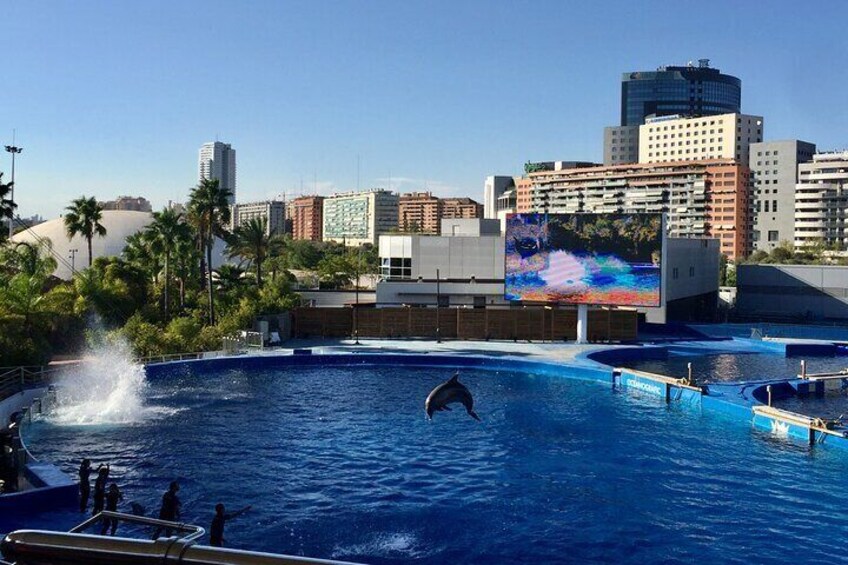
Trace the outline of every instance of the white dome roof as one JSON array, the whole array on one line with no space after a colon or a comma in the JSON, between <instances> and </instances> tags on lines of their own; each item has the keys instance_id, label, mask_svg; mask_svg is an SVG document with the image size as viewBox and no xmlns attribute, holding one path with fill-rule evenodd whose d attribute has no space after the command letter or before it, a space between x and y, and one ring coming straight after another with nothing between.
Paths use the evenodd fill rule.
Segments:
<instances>
[{"instance_id":1,"label":"white dome roof","mask_svg":"<svg viewBox=\"0 0 848 565\"><path fill-rule=\"evenodd\" d=\"M69 240L65 231L64 219L60 217L37 225L13 235L12 242L33 242L46 238L50 240L58 266L53 275L66 280L71 278L71 249L77 249L74 265L77 271L88 267L88 248L86 239L78 234ZM153 220L152 213L133 211L103 211L100 222L106 229L107 233L105 237L93 237L92 242L92 251L93 259L103 256L115 256L121 254L126 244L127 237L143 229Z\"/></svg>"},{"instance_id":2,"label":"white dome roof","mask_svg":"<svg viewBox=\"0 0 848 565\"><path fill-rule=\"evenodd\" d=\"M68 239L64 224L64 219L60 217L37 225L16 234L12 237L12 242L34 242L46 238L50 240L58 266L53 275L65 280L72 279L71 267L72 263L70 249L78 249L73 265L77 272L88 267L88 251L87 242L84 237L77 235L72 239ZM93 237L92 242L92 260L104 256L119 256L123 252L128 237L144 229L153 219L152 213L135 211L103 211L100 222L106 229L107 233L105 237ZM224 253L226 244L217 237L212 252L212 266L217 269L225 260Z\"/></svg>"}]
</instances>

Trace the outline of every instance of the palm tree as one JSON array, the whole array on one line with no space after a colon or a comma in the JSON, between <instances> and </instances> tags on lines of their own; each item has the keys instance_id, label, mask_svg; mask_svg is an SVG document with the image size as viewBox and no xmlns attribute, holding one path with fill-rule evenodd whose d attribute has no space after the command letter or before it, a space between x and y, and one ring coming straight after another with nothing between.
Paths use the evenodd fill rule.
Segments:
<instances>
[{"instance_id":1,"label":"palm tree","mask_svg":"<svg viewBox=\"0 0 848 565\"><path fill-rule=\"evenodd\" d=\"M3 172L0 172L0 217L8 218L11 223L14 215L14 209L18 206L12 200L8 198L11 192L13 186L12 182L4 184L2 181ZM0 233L0 238L3 236Z\"/></svg>"},{"instance_id":2,"label":"palm tree","mask_svg":"<svg viewBox=\"0 0 848 565\"><path fill-rule=\"evenodd\" d=\"M104 237L107 232L105 227L99 223L102 218L102 206L98 203L94 197L87 198L82 195L80 198L73 200L71 205L66 208L68 211L64 218L64 223L69 240L78 234L82 235L87 241L89 259L88 264L90 268L93 260L92 249L92 240L95 235Z\"/></svg>"},{"instance_id":3,"label":"palm tree","mask_svg":"<svg viewBox=\"0 0 848 565\"><path fill-rule=\"evenodd\" d=\"M214 241L214 236L225 233L225 226L229 223L230 215L229 198L231 194L228 189L221 188L217 179L203 179L192 191L190 195L189 207L190 215L200 236L201 247L205 248L206 262L206 281L208 293L209 319L211 325L215 325L214 304L214 296L212 280L211 258Z\"/></svg>"},{"instance_id":4,"label":"palm tree","mask_svg":"<svg viewBox=\"0 0 848 565\"><path fill-rule=\"evenodd\" d=\"M182 214L173 208L165 208L160 212L155 212L153 221L145 230L153 252L158 255L164 256L164 308L165 318L169 319L170 307L169 289L170 285L170 267L171 257L179 240L190 237L190 227L184 223Z\"/></svg>"},{"instance_id":5,"label":"palm tree","mask_svg":"<svg viewBox=\"0 0 848 565\"><path fill-rule=\"evenodd\" d=\"M230 258L240 257L248 260L256 268L256 284L261 288L263 284L262 273L262 265L270 256L278 254L282 239L276 236L272 236L267 233L267 218L252 218L247 222L235 229L228 245L228 254Z\"/></svg>"}]
</instances>

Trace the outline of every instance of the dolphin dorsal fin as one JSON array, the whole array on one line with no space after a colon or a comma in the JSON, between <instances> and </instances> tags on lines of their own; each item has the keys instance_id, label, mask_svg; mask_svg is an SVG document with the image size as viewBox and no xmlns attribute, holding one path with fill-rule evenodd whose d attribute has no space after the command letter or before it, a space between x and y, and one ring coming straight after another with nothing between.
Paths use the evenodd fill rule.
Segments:
<instances>
[{"instance_id":1,"label":"dolphin dorsal fin","mask_svg":"<svg viewBox=\"0 0 848 565\"><path fill-rule=\"evenodd\" d=\"M450 378L448 382L451 383L457 383L459 374L458 372L455 372L453 376Z\"/></svg>"}]
</instances>

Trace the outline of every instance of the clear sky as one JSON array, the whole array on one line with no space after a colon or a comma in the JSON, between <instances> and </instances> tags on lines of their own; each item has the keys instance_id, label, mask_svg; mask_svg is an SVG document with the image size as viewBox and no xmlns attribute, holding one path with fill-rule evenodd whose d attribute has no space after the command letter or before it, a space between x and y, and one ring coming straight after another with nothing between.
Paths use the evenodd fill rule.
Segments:
<instances>
[{"instance_id":1,"label":"clear sky","mask_svg":"<svg viewBox=\"0 0 848 565\"><path fill-rule=\"evenodd\" d=\"M602 160L602 127L619 123L620 73L710 57L713 66L743 79L743 112L765 116L765 139L802 138L827 149L848 147L847 1L835 0L810 3L794 1L515 1L244 1L19 0L3 2L0 37L3 83L0 108L0 143L10 144L13 127L24 152L18 157L16 198L21 215L57 216L69 200L82 194L108 199L124 194L147 196L158 209L170 200L184 201L196 181L199 145L216 137L237 149L239 201L303 192L345 190L359 187L383 186L402 191L428 189L439 195L466 195L480 200L486 174L519 174L526 160ZM10 154L1 153L0 171L10 171Z\"/></svg>"}]
</instances>

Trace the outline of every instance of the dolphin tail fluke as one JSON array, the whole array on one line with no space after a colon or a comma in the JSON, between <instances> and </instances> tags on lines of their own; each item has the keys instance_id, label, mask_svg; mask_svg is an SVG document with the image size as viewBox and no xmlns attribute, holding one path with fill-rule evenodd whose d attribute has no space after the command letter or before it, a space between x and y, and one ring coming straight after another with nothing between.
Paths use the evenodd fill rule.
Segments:
<instances>
[{"instance_id":1,"label":"dolphin tail fluke","mask_svg":"<svg viewBox=\"0 0 848 565\"><path fill-rule=\"evenodd\" d=\"M473 410L469 410L468 413L468 414L476 420L478 421L482 421L481 420L477 414Z\"/></svg>"}]
</instances>

